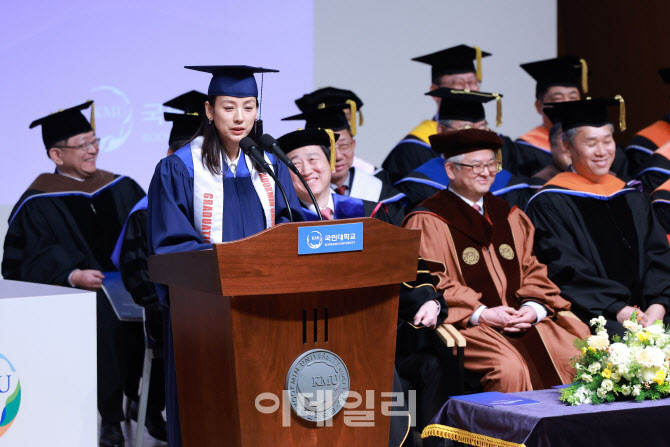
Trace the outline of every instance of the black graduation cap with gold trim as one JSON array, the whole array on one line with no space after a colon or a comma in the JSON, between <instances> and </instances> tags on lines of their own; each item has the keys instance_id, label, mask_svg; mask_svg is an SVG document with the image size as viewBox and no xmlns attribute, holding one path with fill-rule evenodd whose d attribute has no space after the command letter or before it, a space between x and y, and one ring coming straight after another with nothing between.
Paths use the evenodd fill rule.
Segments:
<instances>
[{"instance_id":1,"label":"black graduation cap with gold trim","mask_svg":"<svg viewBox=\"0 0 670 447\"><path fill-rule=\"evenodd\" d=\"M670 67L666 67L668 68L663 68L658 70L660 76L665 84L670 84Z\"/></svg>"},{"instance_id":2,"label":"black graduation cap with gold trim","mask_svg":"<svg viewBox=\"0 0 670 447\"><path fill-rule=\"evenodd\" d=\"M496 126L502 125L502 105L501 101L502 95L497 93L478 92L467 90L452 89L443 87L431 91L425 94L432 96L441 98L438 114L438 120L459 120L471 122L478 122L486 119L484 107L483 105L493 100L497 100L497 109Z\"/></svg>"},{"instance_id":3,"label":"black graduation cap with gold trim","mask_svg":"<svg viewBox=\"0 0 670 447\"><path fill-rule=\"evenodd\" d=\"M354 137L357 132L357 124L355 120L355 116L358 111L358 125L363 125L364 121L361 109L363 105L362 101L353 91L349 90L332 87L324 87L304 95L294 102L303 113L330 106L342 106L342 108L350 108L352 119L350 123L351 133Z\"/></svg>"},{"instance_id":4,"label":"black graduation cap with gold trim","mask_svg":"<svg viewBox=\"0 0 670 447\"><path fill-rule=\"evenodd\" d=\"M471 72L475 73L478 81L482 82L482 73L481 58L486 57L491 55L491 53L481 51L479 47L472 47L463 44L452 47L440 51L414 58L411 60L431 65L432 69L431 71L433 79L442 76L450 74L467 73Z\"/></svg>"},{"instance_id":5,"label":"black graduation cap with gold trim","mask_svg":"<svg viewBox=\"0 0 670 447\"><path fill-rule=\"evenodd\" d=\"M588 91L588 68L585 60L572 56L565 56L522 64L519 66L526 71L537 83L536 91L538 92L554 86L578 87L585 95Z\"/></svg>"},{"instance_id":6,"label":"black graduation cap with gold trim","mask_svg":"<svg viewBox=\"0 0 670 447\"><path fill-rule=\"evenodd\" d=\"M583 126L596 127L601 127L610 123L608 115L608 107L618 105L619 107L619 126L621 131L626 131L625 114L625 105L624 100L621 95L617 95L613 98L599 98L546 104L543 110L553 123L561 123L563 131Z\"/></svg>"},{"instance_id":7,"label":"black graduation cap with gold trim","mask_svg":"<svg viewBox=\"0 0 670 447\"><path fill-rule=\"evenodd\" d=\"M39 125L42 127L42 138L47 151L54 146L55 143L65 140L73 136L89 132L95 129L94 109L91 107L91 121L89 122L84 116L81 111L87 109L93 105L93 101L91 100L77 106L56 112L32 122L29 127L31 129Z\"/></svg>"},{"instance_id":8,"label":"black graduation cap with gold trim","mask_svg":"<svg viewBox=\"0 0 670 447\"><path fill-rule=\"evenodd\" d=\"M326 156L329 160L331 171L335 169L336 149L335 143L340 136L334 133L331 129L307 128L309 129L300 129L286 134L278 138L277 141L281 149L287 154L294 150L304 147L316 145L322 147Z\"/></svg>"},{"instance_id":9,"label":"black graduation cap with gold trim","mask_svg":"<svg viewBox=\"0 0 670 447\"><path fill-rule=\"evenodd\" d=\"M210 66L185 66L184 68L212 74L212 78L208 88L208 96L215 96L250 97L258 97L258 89L254 74L257 73L271 73L278 72L278 70L259 67L255 67L243 65L212 65Z\"/></svg>"},{"instance_id":10,"label":"black graduation cap with gold trim","mask_svg":"<svg viewBox=\"0 0 670 447\"><path fill-rule=\"evenodd\" d=\"M350 130L349 123L344 113L342 105L337 105L335 106L328 106L323 108L319 108L311 111L283 118L282 121L305 120L305 128L323 128L332 129L333 131Z\"/></svg>"},{"instance_id":11,"label":"black graduation cap with gold trim","mask_svg":"<svg viewBox=\"0 0 670 447\"><path fill-rule=\"evenodd\" d=\"M173 123L169 139L169 144L181 140L188 140L195 134L200 126L205 115L205 103L208 99L206 94L193 90L163 103L163 106L181 110L185 113L164 112L164 120Z\"/></svg>"}]
</instances>

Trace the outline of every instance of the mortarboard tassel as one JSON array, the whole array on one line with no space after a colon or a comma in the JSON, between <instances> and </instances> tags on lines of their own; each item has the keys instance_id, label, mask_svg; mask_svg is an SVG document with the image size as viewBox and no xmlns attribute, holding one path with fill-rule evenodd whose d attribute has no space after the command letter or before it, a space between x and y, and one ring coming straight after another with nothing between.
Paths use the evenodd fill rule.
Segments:
<instances>
[{"instance_id":1,"label":"mortarboard tassel","mask_svg":"<svg viewBox=\"0 0 670 447\"><path fill-rule=\"evenodd\" d=\"M588 93L588 68L585 59L580 59L581 67L581 83L582 91L584 94Z\"/></svg>"},{"instance_id":2,"label":"mortarboard tassel","mask_svg":"<svg viewBox=\"0 0 670 447\"><path fill-rule=\"evenodd\" d=\"M474 47L476 54L476 78L478 82L482 82L482 67L481 65L482 53L481 49L477 46L474 46Z\"/></svg>"},{"instance_id":3,"label":"mortarboard tassel","mask_svg":"<svg viewBox=\"0 0 670 447\"><path fill-rule=\"evenodd\" d=\"M493 93L494 98L495 96L496 102L496 127L500 127L502 124L502 106L501 95L497 94L498 93Z\"/></svg>"},{"instance_id":4,"label":"mortarboard tassel","mask_svg":"<svg viewBox=\"0 0 670 447\"><path fill-rule=\"evenodd\" d=\"M352 137L356 136L357 130L356 122L356 118L357 106L355 101L351 99L347 99L349 100L346 100L346 104L348 104L350 108L350 117L351 115L350 124L350 132Z\"/></svg>"},{"instance_id":5,"label":"mortarboard tassel","mask_svg":"<svg viewBox=\"0 0 670 447\"><path fill-rule=\"evenodd\" d=\"M625 106L625 102L622 96L620 95L616 95L614 99L619 101L619 127L622 132L626 131L626 119Z\"/></svg>"},{"instance_id":6,"label":"mortarboard tassel","mask_svg":"<svg viewBox=\"0 0 670 447\"><path fill-rule=\"evenodd\" d=\"M336 152L335 138L333 130L329 129L322 129L328 134L330 141L330 164L331 172L335 172Z\"/></svg>"},{"instance_id":7,"label":"mortarboard tassel","mask_svg":"<svg viewBox=\"0 0 670 447\"><path fill-rule=\"evenodd\" d=\"M94 132L96 131L95 114L95 108L94 101L91 105L90 124Z\"/></svg>"},{"instance_id":8,"label":"mortarboard tassel","mask_svg":"<svg viewBox=\"0 0 670 447\"><path fill-rule=\"evenodd\" d=\"M359 126L362 126L364 124L364 120L362 112L363 111L359 109L358 111L359 117Z\"/></svg>"}]
</instances>

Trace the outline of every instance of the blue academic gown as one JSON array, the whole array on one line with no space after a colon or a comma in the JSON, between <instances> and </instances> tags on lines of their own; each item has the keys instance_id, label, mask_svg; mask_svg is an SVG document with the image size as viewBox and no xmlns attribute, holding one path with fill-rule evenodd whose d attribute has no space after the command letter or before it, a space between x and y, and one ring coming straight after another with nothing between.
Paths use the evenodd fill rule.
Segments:
<instances>
[{"instance_id":1,"label":"blue academic gown","mask_svg":"<svg viewBox=\"0 0 670 447\"><path fill-rule=\"evenodd\" d=\"M436 157L425 163L394 184L397 189L406 194L408 202L407 208L408 212L424 200L441 190L447 189L450 180L446 173L444 166L445 160L440 157ZM506 169L502 169L496 176L494 181L489 191L496 196L501 196L507 200L506 195L513 191L525 189L530 187L525 179L518 178ZM520 205L517 203L512 203L512 205Z\"/></svg>"},{"instance_id":2,"label":"blue academic gown","mask_svg":"<svg viewBox=\"0 0 670 447\"><path fill-rule=\"evenodd\" d=\"M150 254L161 254L213 248L211 244L205 243L194 225L193 193L194 189L194 171L190 145L186 145L170 156L165 158L158 163L149 188L147 229ZM236 240L256 234L266 228L265 218L261 203L251 180L245 157L241 155L235 176L224 163L224 181L223 242ZM166 305L164 313L166 384L166 399L168 426L168 442L171 447L181 447L176 374L167 287L157 284L156 288L161 302ZM287 168L272 155L268 155L277 177L285 189L293 215L294 221L303 221L304 217ZM288 222L286 206L276 185L275 190L276 224Z\"/></svg>"},{"instance_id":3,"label":"blue academic gown","mask_svg":"<svg viewBox=\"0 0 670 447\"><path fill-rule=\"evenodd\" d=\"M335 209L334 212L333 220L364 217L369 217L366 213L365 204L365 200L333 193L331 193ZM315 221L319 220L315 212L312 211L307 208L303 207L302 211L307 221Z\"/></svg>"}]
</instances>

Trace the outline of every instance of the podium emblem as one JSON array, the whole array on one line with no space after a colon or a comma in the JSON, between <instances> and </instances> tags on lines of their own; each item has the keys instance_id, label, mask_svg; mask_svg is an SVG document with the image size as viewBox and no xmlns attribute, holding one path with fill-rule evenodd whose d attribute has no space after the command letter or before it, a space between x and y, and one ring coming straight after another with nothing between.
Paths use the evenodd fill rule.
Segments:
<instances>
[{"instance_id":1,"label":"podium emblem","mask_svg":"<svg viewBox=\"0 0 670 447\"><path fill-rule=\"evenodd\" d=\"M315 230L310 232L310 233L307 237L307 244L310 248L314 249L318 249L323 243L323 235L318 231Z\"/></svg>"},{"instance_id":2,"label":"podium emblem","mask_svg":"<svg viewBox=\"0 0 670 447\"><path fill-rule=\"evenodd\" d=\"M286 385L292 409L300 418L313 422L320 422L330 419L340 411L347 399L350 388L350 379L348 370L341 358L331 351L319 349L314 349L301 354L292 364L287 374Z\"/></svg>"}]
</instances>

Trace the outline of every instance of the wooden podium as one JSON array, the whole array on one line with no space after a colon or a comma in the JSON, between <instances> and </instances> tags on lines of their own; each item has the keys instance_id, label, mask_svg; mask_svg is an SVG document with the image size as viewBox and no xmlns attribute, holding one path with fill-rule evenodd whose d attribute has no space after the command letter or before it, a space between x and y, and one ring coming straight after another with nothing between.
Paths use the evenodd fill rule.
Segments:
<instances>
[{"instance_id":1,"label":"wooden podium","mask_svg":"<svg viewBox=\"0 0 670 447\"><path fill-rule=\"evenodd\" d=\"M214 245L214 249L152 256L149 262L151 281L169 285L183 446L344 446L359 445L387 447L391 417L383 415L381 393L392 391L399 284L415 279L420 238L420 231L403 229L369 218L283 224L242 240ZM333 351L346 365L350 379L350 391L360 393L362 401L355 410L344 408L326 423L309 422L296 415L283 393L291 364L303 353L315 349ZM363 224L363 249L359 251L298 255L298 228L359 222ZM272 413L257 410L257 397L264 393L277 395L278 409ZM372 410L373 427L352 426L348 413ZM259 403L271 408L273 401L267 398Z\"/></svg>"}]
</instances>

